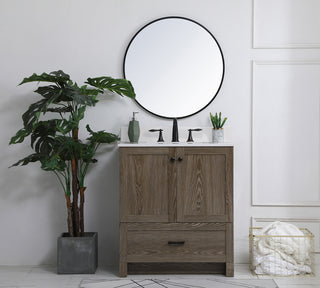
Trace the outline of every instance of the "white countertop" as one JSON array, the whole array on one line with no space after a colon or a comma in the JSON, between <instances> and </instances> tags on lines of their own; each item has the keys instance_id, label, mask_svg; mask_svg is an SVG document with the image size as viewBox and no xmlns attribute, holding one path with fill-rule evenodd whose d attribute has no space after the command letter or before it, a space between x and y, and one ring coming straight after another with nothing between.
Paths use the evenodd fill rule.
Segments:
<instances>
[{"instance_id":1,"label":"white countertop","mask_svg":"<svg viewBox=\"0 0 320 288\"><path fill-rule=\"evenodd\" d=\"M146 143L141 142L137 143L123 142L118 142L118 147L234 147L233 143L228 142L218 143L206 142L198 143L194 142L188 143L184 142L172 143L168 142L160 143L154 142L156 143L144 142Z\"/></svg>"},{"instance_id":2,"label":"white countertop","mask_svg":"<svg viewBox=\"0 0 320 288\"><path fill-rule=\"evenodd\" d=\"M208 146L212 147L217 146L217 147L230 146L234 146L231 135L231 128L229 127L224 128L224 138L225 142L221 143L212 143L212 127L203 127L195 126L196 128L200 128L203 130L198 132L194 131L192 135L194 142L192 143L187 143L188 135L188 127L179 126L179 143L171 143L172 135L172 127L164 126L155 126L151 127L141 126L140 129L140 135L138 144L130 143L128 136L128 127L124 125L121 129L121 134L119 143L119 147L162 147L183 147L181 146L190 147L188 146L203 147ZM163 129L163 135L164 143L158 143L157 141L159 136L159 132L153 133L148 131L152 128L159 128Z\"/></svg>"}]
</instances>

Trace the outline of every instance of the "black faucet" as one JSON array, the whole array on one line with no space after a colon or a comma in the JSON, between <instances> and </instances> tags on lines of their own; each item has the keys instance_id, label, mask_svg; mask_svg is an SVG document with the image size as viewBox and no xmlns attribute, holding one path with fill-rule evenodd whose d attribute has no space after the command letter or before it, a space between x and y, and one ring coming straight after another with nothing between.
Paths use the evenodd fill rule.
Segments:
<instances>
[{"instance_id":1,"label":"black faucet","mask_svg":"<svg viewBox=\"0 0 320 288\"><path fill-rule=\"evenodd\" d=\"M178 129L177 119L175 117L173 120L172 136L172 142L179 142Z\"/></svg>"},{"instance_id":2,"label":"black faucet","mask_svg":"<svg viewBox=\"0 0 320 288\"><path fill-rule=\"evenodd\" d=\"M192 137L192 131L202 131L202 129L201 128L198 128L194 129L188 129L189 133L188 137L187 142L194 142L194 141Z\"/></svg>"},{"instance_id":3,"label":"black faucet","mask_svg":"<svg viewBox=\"0 0 320 288\"><path fill-rule=\"evenodd\" d=\"M159 131L159 137L157 142L164 142L163 136L162 133L163 129L150 129L149 132L155 132Z\"/></svg>"}]
</instances>

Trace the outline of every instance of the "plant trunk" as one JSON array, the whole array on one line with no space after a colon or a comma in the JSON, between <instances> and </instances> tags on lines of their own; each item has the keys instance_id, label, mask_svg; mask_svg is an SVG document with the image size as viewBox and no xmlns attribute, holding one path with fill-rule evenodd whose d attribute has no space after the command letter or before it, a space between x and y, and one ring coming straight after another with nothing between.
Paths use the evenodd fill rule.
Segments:
<instances>
[{"instance_id":1,"label":"plant trunk","mask_svg":"<svg viewBox=\"0 0 320 288\"><path fill-rule=\"evenodd\" d=\"M72 207L70 199L70 197L65 194L66 201L67 205L67 223L69 236L72 237L74 236L73 229L72 211Z\"/></svg>"},{"instance_id":2,"label":"plant trunk","mask_svg":"<svg viewBox=\"0 0 320 288\"><path fill-rule=\"evenodd\" d=\"M78 199L78 192L79 194L78 187L77 168L76 159L72 159L72 163L71 161L72 167L72 195L73 197L72 208L74 231L74 236L79 237L80 235L79 218Z\"/></svg>"},{"instance_id":3,"label":"plant trunk","mask_svg":"<svg viewBox=\"0 0 320 288\"><path fill-rule=\"evenodd\" d=\"M73 226L74 232L74 236L78 237L80 236L80 232L79 211L78 204L79 184L77 172L78 169L77 164L77 157L76 153L74 153L74 157L71 161L72 179L72 195L73 199L72 206L73 220L74 228ZM72 135L73 133L73 138L77 143L78 141L78 129L74 129Z\"/></svg>"},{"instance_id":4,"label":"plant trunk","mask_svg":"<svg viewBox=\"0 0 320 288\"><path fill-rule=\"evenodd\" d=\"M80 232L82 237L84 234L84 203L85 199L84 196L84 192L86 188L87 187L81 187L80 190Z\"/></svg>"}]
</instances>

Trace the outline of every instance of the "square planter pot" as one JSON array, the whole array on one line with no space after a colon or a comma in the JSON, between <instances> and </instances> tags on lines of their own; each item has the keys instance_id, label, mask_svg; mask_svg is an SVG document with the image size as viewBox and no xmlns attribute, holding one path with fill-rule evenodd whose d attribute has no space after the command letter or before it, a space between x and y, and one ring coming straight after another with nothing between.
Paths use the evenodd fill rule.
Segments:
<instances>
[{"instance_id":1,"label":"square planter pot","mask_svg":"<svg viewBox=\"0 0 320 288\"><path fill-rule=\"evenodd\" d=\"M212 142L215 143L223 143L224 141L224 131L221 127L220 129L212 129Z\"/></svg>"},{"instance_id":2,"label":"square planter pot","mask_svg":"<svg viewBox=\"0 0 320 288\"><path fill-rule=\"evenodd\" d=\"M58 238L57 243L58 244L57 251L57 270L58 274L94 274L97 268L98 260L98 233L92 232L86 232L83 237L68 237L68 233L64 233Z\"/></svg>"}]
</instances>

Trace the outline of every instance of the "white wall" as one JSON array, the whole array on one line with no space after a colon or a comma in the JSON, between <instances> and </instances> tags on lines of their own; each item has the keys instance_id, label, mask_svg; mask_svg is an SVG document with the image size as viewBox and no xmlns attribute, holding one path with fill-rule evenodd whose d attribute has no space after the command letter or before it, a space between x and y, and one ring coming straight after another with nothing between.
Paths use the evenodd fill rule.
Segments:
<instances>
[{"instance_id":1,"label":"white wall","mask_svg":"<svg viewBox=\"0 0 320 288\"><path fill-rule=\"evenodd\" d=\"M40 170L38 164L8 169L13 162L31 152L27 144L8 146L9 140L21 126L21 115L36 97L32 92L36 87L32 84L16 86L25 77L35 73L50 72L61 68L80 84L88 77L103 75L122 77L122 61L127 44L138 29L155 18L173 15L188 17L207 27L217 39L225 56L226 71L223 86L215 100L204 110L192 117L179 121L179 125L190 125L209 126L209 112L221 111L228 116L228 125L232 127L235 150L235 214L235 262L240 263L248 262L248 229L251 224L251 217L280 217L313 218L319 215L319 207L299 207L266 205L262 206L252 206L252 125L252 100L257 94L252 94L252 61L314 60L320 57L319 50L316 45L308 49L274 49L272 39L266 44L262 35L273 35L259 33L259 28L267 26L272 30L279 31L275 25L264 22L263 5L269 1L232 0L78 0L0 0L0 39L1 75L0 120L1 126L0 149L0 265L23 265L54 264L56 260L56 237L66 229L66 213L63 194L54 176ZM104 265L116 265L118 257L118 153L115 147L103 149L98 162L87 178L86 215L86 231L98 231L100 244L100 263ZM139 111L140 125L171 125L170 121L157 118L143 111L131 100L118 97L102 99L95 108L89 110L84 123L89 123L93 129L103 129L115 133L119 132L120 127L127 124L133 111ZM320 26L315 29L308 40L302 39L302 44L320 34ZM253 2L255 2L256 27L252 34ZM267 45L266 49L253 49L252 45ZM309 195L313 205L320 197ZM290 193L283 191L283 198L290 200ZM307 7L316 5L314 1L308 0ZM277 35L276 41L281 40L282 29ZM291 1L284 4L291 8ZM309 16L305 15L303 19L309 21ZM314 164L316 168L319 163L318 158ZM259 178L265 171L259 170ZM262 182L270 180L262 177ZM314 127L320 127L318 122ZM297 35L304 35L303 31ZM318 138L319 131L315 131Z\"/></svg>"}]
</instances>

